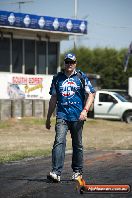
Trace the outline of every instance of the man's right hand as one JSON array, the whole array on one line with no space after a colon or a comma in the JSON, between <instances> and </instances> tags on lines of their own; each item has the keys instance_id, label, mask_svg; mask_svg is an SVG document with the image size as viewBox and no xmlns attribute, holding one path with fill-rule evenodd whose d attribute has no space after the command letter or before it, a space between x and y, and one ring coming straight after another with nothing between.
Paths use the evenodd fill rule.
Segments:
<instances>
[{"instance_id":1,"label":"man's right hand","mask_svg":"<svg viewBox=\"0 0 132 198\"><path fill-rule=\"evenodd\" d=\"M51 122L48 118L46 121L46 128L49 130L51 127Z\"/></svg>"}]
</instances>

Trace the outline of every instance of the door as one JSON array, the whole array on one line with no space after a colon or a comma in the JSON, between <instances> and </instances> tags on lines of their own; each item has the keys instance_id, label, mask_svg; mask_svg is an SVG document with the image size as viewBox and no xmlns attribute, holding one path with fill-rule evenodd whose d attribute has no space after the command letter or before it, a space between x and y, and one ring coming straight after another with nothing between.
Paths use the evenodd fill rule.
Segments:
<instances>
[{"instance_id":1,"label":"door","mask_svg":"<svg viewBox=\"0 0 132 198\"><path fill-rule=\"evenodd\" d=\"M106 118L120 118L120 109L119 105L120 106L118 102L114 97L109 94L105 93L99 93L99 102L97 102L97 103L94 110L95 116L95 117Z\"/></svg>"}]
</instances>

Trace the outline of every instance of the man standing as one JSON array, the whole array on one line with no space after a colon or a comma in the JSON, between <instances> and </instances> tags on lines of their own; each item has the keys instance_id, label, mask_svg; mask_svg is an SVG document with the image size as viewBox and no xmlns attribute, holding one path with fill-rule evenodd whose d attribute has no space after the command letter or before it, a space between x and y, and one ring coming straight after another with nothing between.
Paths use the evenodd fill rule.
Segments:
<instances>
[{"instance_id":1,"label":"man standing","mask_svg":"<svg viewBox=\"0 0 132 198\"><path fill-rule=\"evenodd\" d=\"M72 141L72 146L73 150L72 157L72 164L71 166L73 171L72 180L77 180L78 176L82 177L83 165L83 155L82 134L83 124L87 117L87 114L92 103L94 99L95 91L86 75L81 72L76 70L76 59L75 54L69 53L65 55L64 62L64 71L57 74L53 78L50 90L51 100L50 98L49 106L46 123L46 128L50 130L51 124L50 118L56 107L56 121L55 130L56 132L55 139L52 151L52 170L47 177L49 179L54 182L59 182L60 178L63 168L65 155L66 139L66 135L69 129L70 130Z\"/></svg>"}]
</instances>

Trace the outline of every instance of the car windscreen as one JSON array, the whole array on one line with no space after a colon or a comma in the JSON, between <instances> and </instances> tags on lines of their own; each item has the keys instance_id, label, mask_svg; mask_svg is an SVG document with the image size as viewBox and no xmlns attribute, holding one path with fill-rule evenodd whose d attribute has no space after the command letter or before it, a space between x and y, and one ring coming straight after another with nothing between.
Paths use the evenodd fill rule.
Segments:
<instances>
[{"instance_id":1,"label":"car windscreen","mask_svg":"<svg viewBox=\"0 0 132 198\"><path fill-rule=\"evenodd\" d=\"M127 102L129 101L124 98L124 97L117 93L114 93L114 94L117 98L123 102Z\"/></svg>"}]
</instances>

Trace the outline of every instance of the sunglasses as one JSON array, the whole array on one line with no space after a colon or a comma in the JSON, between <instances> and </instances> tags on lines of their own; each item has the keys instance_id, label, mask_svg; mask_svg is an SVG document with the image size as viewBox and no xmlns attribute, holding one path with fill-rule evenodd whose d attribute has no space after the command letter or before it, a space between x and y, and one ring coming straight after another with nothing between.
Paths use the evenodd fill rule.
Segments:
<instances>
[{"instance_id":1,"label":"sunglasses","mask_svg":"<svg viewBox=\"0 0 132 198\"><path fill-rule=\"evenodd\" d=\"M75 64L77 62L75 61L65 61L65 64Z\"/></svg>"}]
</instances>

